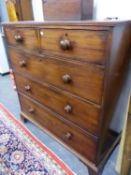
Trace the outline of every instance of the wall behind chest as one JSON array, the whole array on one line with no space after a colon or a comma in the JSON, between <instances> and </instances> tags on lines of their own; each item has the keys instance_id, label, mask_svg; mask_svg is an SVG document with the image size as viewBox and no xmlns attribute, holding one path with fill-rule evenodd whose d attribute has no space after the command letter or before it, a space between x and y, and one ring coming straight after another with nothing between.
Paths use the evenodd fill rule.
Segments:
<instances>
[{"instance_id":1,"label":"wall behind chest","mask_svg":"<svg viewBox=\"0 0 131 175\"><path fill-rule=\"evenodd\" d=\"M104 19L108 17L118 17L118 19L131 19L131 11L130 9L131 5L131 1L129 0L114 0L116 1L112 0L94 0L94 18L97 19Z\"/></svg>"}]
</instances>

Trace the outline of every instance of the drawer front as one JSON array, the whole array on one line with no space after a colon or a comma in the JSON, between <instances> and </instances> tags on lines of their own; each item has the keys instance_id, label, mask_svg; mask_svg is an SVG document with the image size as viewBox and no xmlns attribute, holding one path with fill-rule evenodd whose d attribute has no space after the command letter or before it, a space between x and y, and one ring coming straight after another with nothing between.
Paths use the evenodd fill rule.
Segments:
<instances>
[{"instance_id":1,"label":"drawer front","mask_svg":"<svg viewBox=\"0 0 131 175\"><path fill-rule=\"evenodd\" d=\"M37 51L40 47L40 43L38 39L38 33L37 29L23 28L5 28L6 39L8 44L11 45L18 47L30 49L34 51L36 50Z\"/></svg>"},{"instance_id":2,"label":"drawer front","mask_svg":"<svg viewBox=\"0 0 131 175\"><path fill-rule=\"evenodd\" d=\"M45 81L51 84L60 88L68 91L75 94L92 101L96 103L101 104L102 99L103 87L104 72L102 68L96 65L88 64L84 64L76 62L68 62L60 60L55 59L51 59L47 57L44 58L26 54L18 52L14 52L11 48L10 51L10 57L13 65L16 70L24 74L29 74L34 77L40 80L41 81ZM21 67L21 62L23 62L23 60L25 65Z\"/></svg>"},{"instance_id":3,"label":"drawer front","mask_svg":"<svg viewBox=\"0 0 131 175\"><path fill-rule=\"evenodd\" d=\"M52 53L60 56L64 56L68 58L78 60L91 62L100 64L104 64L105 62L105 55L106 49L107 35L108 35L107 31L99 31L73 30L67 30L53 29L55 30L49 29L42 29L40 30L41 40L41 46L44 51L48 51L49 53L53 52Z\"/></svg>"},{"instance_id":4,"label":"drawer front","mask_svg":"<svg viewBox=\"0 0 131 175\"><path fill-rule=\"evenodd\" d=\"M43 85L34 81L33 81L30 79L25 78L22 76L18 74L15 74L15 78L17 83L18 90L23 93L38 101L46 106L50 108L54 111L60 114L66 119L74 123L83 129L97 135L99 134L100 116L100 108L97 108L96 105L90 104L77 99L77 98L70 96L69 95L50 87L47 86L49 85Z\"/></svg>"},{"instance_id":5,"label":"drawer front","mask_svg":"<svg viewBox=\"0 0 131 175\"><path fill-rule=\"evenodd\" d=\"M27 97L20 95L20 99L22 108L22 112L26 114L29 118L31 120L35 122L50 132L70 148L74 149L76 152L80 153L83 157L87 158L92 161L94 161L96 156L96 150L97 140L89 135L85 135L82 133L77 129L68 125L56 117L55 114L48 111L42 106L33 101L29 100ZM82 147L81 145L82 142Z\"/></svg>"}]
</instances>

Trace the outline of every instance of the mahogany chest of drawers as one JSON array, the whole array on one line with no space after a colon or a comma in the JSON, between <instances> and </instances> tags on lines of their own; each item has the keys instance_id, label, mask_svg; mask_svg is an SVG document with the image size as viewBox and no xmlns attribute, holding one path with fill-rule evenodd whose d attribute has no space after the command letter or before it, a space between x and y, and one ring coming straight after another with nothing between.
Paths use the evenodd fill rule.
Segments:
<instances>
[{"instance_id":1,"label":"mahogany chest of drawers","mask_svg":"<svg viewBox=\"0 0 131 175\"><path fill-rule=\"evenodd\" d=\"M128 64L130 54L131 34L131 21L115 22L86 22L49 22L41 23L29 22L10 23L4 24L4 29L8 48L9 60L14 71L17 88L22 110L21 115L23 119L28 119L40 127L45 130L62 144L74 153L89 167L89 171L91 175L97 174L101 174L103 166L119 139L118 134L113 131L111 131L110 126L117 103L119 96L122 91L122 87Z\"/></svg>"}]
</instances>

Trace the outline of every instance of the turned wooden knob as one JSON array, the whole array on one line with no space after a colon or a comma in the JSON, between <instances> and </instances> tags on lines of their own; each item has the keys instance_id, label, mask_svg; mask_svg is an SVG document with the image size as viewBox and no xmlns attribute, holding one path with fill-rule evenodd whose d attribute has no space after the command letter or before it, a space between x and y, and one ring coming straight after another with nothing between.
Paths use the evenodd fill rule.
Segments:
<instances>
[{"instance_id":1,"label":"turned wooden knob","mask_svg":"<svg viewBox=\"0 0 131 175\"><path fill-rule=\"evenodd\" d=\"M64 112L71 113L72 111L72 107L70 105L66 105L64 109L66 111Z\"/></svg>"},{"instance_id":2,"label":"turned wooden knob","mask_svg":"<svg viewBox=\"0 0 131 175\"><path fill-rule=\"evenodd\" d=\"M60 39L60 47L64 50L68 50L72 49L72 46L70 40L66 39L62 39L61 41Z\"/></svg>"},{"instance_id":3,"label":"turned wooden knob","mask_svg":"<svg viewBox=\"0 0 131 175\"><path fill-rule=\"evenodd\" d=\"M71 76L67 74L65 74L65 76L64 74L62 78L64 82L65 83L70 83L71 81Z\"/></svg>"},{"instance_id":4,"label":"turned wooden knob","mask_svg":"<svg viewBox=\"0 0 131 175\"><path fill-rule=\"evenodd\" d=\"M70 132L66 132L64 136L67 140L70 140L72 138L72 134Z\"/></svg>"},{"instance_id":5,"label":"turned wooden knob","mask_svg":"<svg viewBox=\"0 0 131 175\"><path fill-rule=\"evenodd\" d=\"M17 43L18 42L22 42L23 41L23 37L19 34L16 34L14 37Z\"/></svg>"},{"instance_id":6,"label":"turned wooden knob","mask_svg":"<svg viewBox=\"0 0 131 175\"><path fill-rule=\"evenodd\" d=\"M28 109L29 113L33 114L35 111L35 109L33 108L29 108L29 111Z\"/></svg>"},{"instance_id":7,"label":"turned wooden knob","mask_svg":"<svg viewBox=\"0 0 131 175\"><path fill-rule=\"evenodd\" d=\"M26 65L26 61L25 60L21 60L19 63L20 67L25 67Z\"/></svg>"},{"instance_id":8,"label":"turned wooden knob","mask_svg":"<svg viewBox=\"0 0 131 175\"><path fill-rule=\"evenodd\" d=\"M30 91L31 90L31 86L30 85L26 85L25 88L26 91Z\"/></svg>"}]
</instances>

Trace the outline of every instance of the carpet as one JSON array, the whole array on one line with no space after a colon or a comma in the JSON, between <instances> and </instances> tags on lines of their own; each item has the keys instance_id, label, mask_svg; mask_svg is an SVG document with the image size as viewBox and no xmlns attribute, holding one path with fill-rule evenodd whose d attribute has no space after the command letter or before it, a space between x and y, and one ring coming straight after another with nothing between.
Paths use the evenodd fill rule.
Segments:
<instances>
[{"instance_id":1,"label":"carpet","mask_svg":"<svg viewBox=\"0 0 131 175\"><path fill-rule=\"evenodd\" d=\"M0 105L0 175L73 175L76 173L73 173L67 165L61 160L46 146L37 139L23 124L19 121L1 104Z\"/></svg>"}]
</instances>

